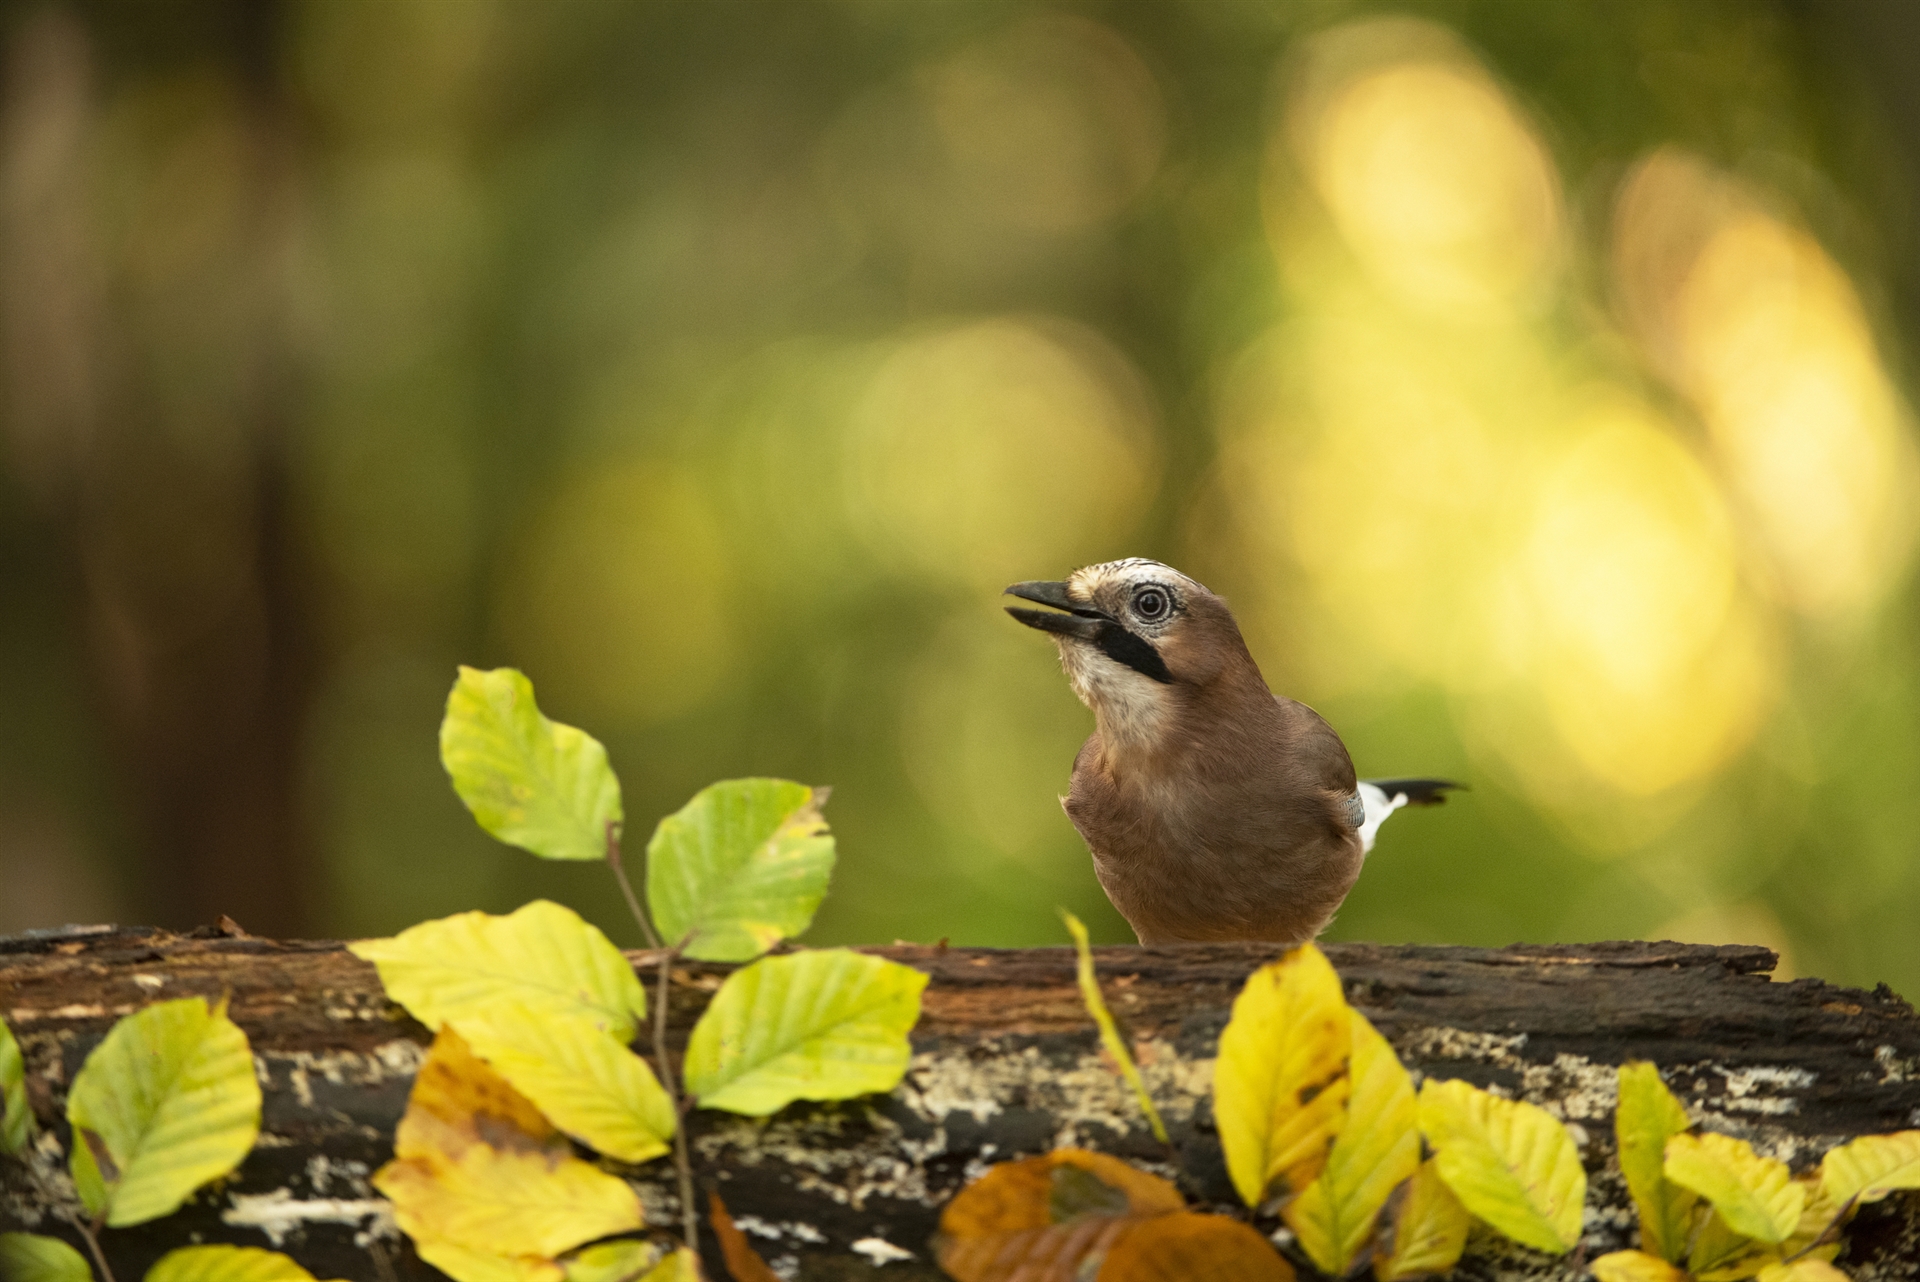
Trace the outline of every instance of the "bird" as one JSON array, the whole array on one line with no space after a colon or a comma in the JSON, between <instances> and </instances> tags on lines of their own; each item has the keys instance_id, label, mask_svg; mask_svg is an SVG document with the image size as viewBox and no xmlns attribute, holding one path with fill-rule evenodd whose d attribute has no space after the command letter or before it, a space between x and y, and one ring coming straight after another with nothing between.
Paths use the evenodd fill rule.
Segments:
<instances>
[{"instance_id":1,"label":"bird","mask_svg":"<svg viewBox=\"0 0 1920 1282\"><path fill-rule=\"evenodd\" d=\"M1437 804L1462 784L1431 778L1359 780L1342 739L1312 707L1270 691L1225 599L1162 562L1135 557L1082 567L1064 580L1016 582L1005 593L1050 608L1005 607L1013 619L1051 635L1073 693L1094 713L1096 727L1077 754L1063 807L1090 850L1097 879L1143 944L1262 940L1293 948L1324 932L1357 879L1382 823L1403 806Z\"/></svg>"}]
</instances>

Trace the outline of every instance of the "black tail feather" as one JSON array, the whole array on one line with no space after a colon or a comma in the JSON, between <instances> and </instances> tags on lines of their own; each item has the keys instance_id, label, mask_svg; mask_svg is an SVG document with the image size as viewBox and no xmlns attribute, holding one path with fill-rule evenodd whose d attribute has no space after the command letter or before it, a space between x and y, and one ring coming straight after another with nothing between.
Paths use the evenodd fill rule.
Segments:
<instances>
[{"instance_id":1,"label":"black tail feather","mask_svg":"<svg viewBox=\"0 0 1920 1282\"><path fill-rule=\"evenodd\" d=\"M1448 780L1428 778L1400 778L1396 779L1373 779L1365 781L1381 789L1390 800L1398 794L1405 794L1410 805L1432 805L1445 803L1447 790L1468 790L1468 785Z\"/></svg>"}]
</instances>

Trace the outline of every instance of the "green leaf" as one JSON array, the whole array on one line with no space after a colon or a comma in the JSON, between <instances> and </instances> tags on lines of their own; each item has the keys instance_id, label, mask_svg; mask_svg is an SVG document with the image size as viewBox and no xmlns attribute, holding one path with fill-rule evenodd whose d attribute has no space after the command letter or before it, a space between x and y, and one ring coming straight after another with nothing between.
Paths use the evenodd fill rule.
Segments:
<instances>
[{"instance_id":1,"label":"green leaf","mask_svg":"<svg viewBox=\"0 0 1920 1282\"><path fill-rule=\"evenodd\" d=\"M1667 1142L1664 1167L1666 1178L1707 1198L1733 1232L1768 1244L1785 1240L1797 1225L1806 1200L1807 1187L1793 1182L1787 1164L1758 1156L1748 1143L1722 1134L1676 1135Z\"/></svg>"},{"instance_id":2,"label":"green leaf","mask_svg":"<svg viewBox=\"0 0 1920 1282\"><path fill-rule=\"evenodd\" d=\"M67 1104L74 1137L71 1166L76 1188L87 1211L115 1227L138 1224L173 1212L199 1187L234 1170L251 1148L259 1132L262 1098L247 1037L225 1014L225 1002L212 1009L203 998L188 998L152 1005L117 1022L77 1073Z\"/></svg>"},{"instance_id":3,"label":"green leaf","mask_svg":"<svg viewBox=\"0 0 1920 1282\"><path fill-rule=\"evenodd\" d=\"M92 1270L85 1258L72 1246L56 1238L21 1232L0 1233L0 1278L7 1282L93 1282Z\"/></svg>"},{"instance_id":4,"label":"green leaf","mask_svg":"<svg viewBox=\"0 0 1920 1282\"><path fill-rule=\"evenodd\" d=\"M177 1249L162 1257L146 1274L144 1282L316 1282L312 1274L285 1255L260 1248L225 1245L204 1245Z\"/></svg>"},{"instance_id":5,"label":"green leaf","mask_svg":"<svg viewBox=\"0 0 1920 1282\"><path fill-rule=\"evenodd\" d=\"M1350 1009L1352 1092L1347 1116L1319 1176L1282 1209L1282 1216L1317 1267L1335 1277L1343 1276L1356 1256L1371 1238L1380 1211L1396 1187L1413 1176L1420 1165L1420 1139L1416 1124L1415 1097L1409 1076L1391 1047L1363 1015Z\"/></svg>"},{"instance_id":6,"label":"green leaf","mask_svg":"<svg viewBox=\"0 0 1920 1282\"><path fill-rule=\"evenodd\" d=\"M0 1153L16 1155L24 1152L34 1133L34 1120L26 1097L24 1060L16 1040L4 1020L0 1018Z\"/></svg>"},{"instance_id":7,"label":"green leaf","mask_svg":"<svg viewBox=\"0 0 1920 1282\"><path fill-rule=\"evenodd\" d=\"M1163 1144L1170 1142L1165 1126L1150 1096L1137 1066L1122 1037L1100 989L1090 949L1089 937L1083 923L1073 914L1062 909L1061 915L1073 939L1076 951L1078 983L1085 1005L1096 1024L1102 1044L1131 1088L1155 1137Z\"/></svg>"},{"instance_id":8,"label":"green leaf","mask_svg":"<svg viewBox=\"0 0 1920 1282\"><path fill-rule=\"evenodd\" d=\"M1688 1130L1691 1124L1685 1109L1662 1082L1656 1065L1641 1060L1622 1064L1618 1071L1618 1103L1615 1125L1620 1166L1639 1215L1642 1246L1670 1263L1678 1263L1686 1254L1698 1195L1667 1180L1664 1171L1666 1141Z\"/></svg>"},{"instance_id":9,"label":"green leaf","mask_svg":"<svg viewBox=\"0 0 1920 1282\"><path fill-rule=\"evenodd\" d=\"M647 889L649 905L663 938L670 944L689 939L686 954L699 960L742 961L755 957L776 943L804 932L823 898L835 860L835 844L819 811L825 792L780 779L752 778L719 782L699 791L681 810L661 820L648 846Z\"/></svg>"},{"instance_id":10,"label":"green leaf","mask_svg":"<svg viewBox=\"0 0 1920 1282\"><path fill-rule=\"evenodd\" d=\"M729 975L694 1028L685 1057L686 1087L705 1106L752 1116L769 1115L796 1099L829 1100L893 1090L904 1074L910 1058L908 1034L918 1017L927 976L906 966L839 948L764 958Z\"/></svg>"},{"instance_id":11,"label":"green leaf","mask_svg":"<svg viewBox=\"0 0 1920 1282\"><path fill-rule=\"evenodd\" d=\"M494 837L548 859L591 860L606 858L609 826L617 827L623 820L620 787L601 744L581 730L549 720L538 711L530 681L510 667L483 671L462 666L449 696L440 734L441 758L455 789L481 826Z\"/></svg>"},{"instance_id":12,"label":"green leaf","mask_svg":"<svg viewBox=\"0 0 1920 1282\"><path fill-rule=\"evenodd\" d=\"M348 946L355 955L376 964L387 993L431 1030L451 1021L482 1019L505 1002L519 1002L538 1015L583 1019L625 1043L630 1042L646 1010L645 993L629 962L603 933L566 907L538 899L504 918L473 911L417 925L392 938L357 941Z\"/></svg>"},{"instance_id":13,"label":"green leaf","mask_svg":"<svg viewBox=\"0 0 1920 1282\"><path fill-rule=\"evenodd\" d=\"M1536 1105L1497 1097L1459 1080L1440 1081L1430 1078L1423 1083L1419 1098L1420 1125L1435 1154L1436 1169L1469 1212L1521 1244L1562 1255L1579 1240L1587 1179L1572 1138L1561 1123Z\"/></svg>"},{"instance_id":14,"label":"green leaf","mask_svg":"<svg viewBox=\"0 0 1920 1282\"><path fill-rule=\"evenodd\" d=\"M1828 1151L1820 1166L1821 1183L1827 1198L1837 1210L1851 1202L1868 1203L1880 1200L1896 1190L1920 1188L1920 1129L1889 1134L1864 1136Z\"/></svg>"},{"instance_id":15,"label":"green leaf","mask_svg":"<svg viewBox=\"0 0 1920 1282\"><path fill-rule=\"evenodd\" d=\"M585 1247L563 1262L566 1282L634 1282L651 1272L664 1258L660 1246L646 1240L623 1239Z\"/></svg>"},{"instance_id":16,"label":"green leaf","mask_svg":"<svg viewBox=\"0 0 1920 1282\"><path fill-rule=\"evenodd\" d=\"M1248 1206L1258 1208L1272 1198L1290 1198L1316 1179L1347 1116L1351 1025L1340 979L1318 947L1306 943L1253 973L1234 1002L1231 1017L1220 1039L1215 1069L1214 1110L1228 1169L1236 1189Z\"/></svg>"},{"instance_id":17,"label":"green leaf","mask_svg":"<svg viewBox=\"0 0 1920 1282\"><path fill-rule=\"evenodd\" d=\"M1395 1196L1392 1233L1376 1244L1372 1267L1377 1282L1403 1282L1451 1271L1463 1252L1473 1219L1438 1173L1435 1162L1429 1158Z\"/></svg>"},{"instance_id":18,"label":"green leaf","mask_svg":"<svg viewBox=\"0 0 1920 1282\"><path fill-rule=\"evenodd\" d=\"M649 1066L629 1049L585 1019L537 1012L521 1002L505 1001L480 1018L453 1020L452 1025L473 1050L563 1131L604 1154L628 1162L642 1163L667 1152L677 1119L674 1106Z\"/></svg>"}]
</instances>

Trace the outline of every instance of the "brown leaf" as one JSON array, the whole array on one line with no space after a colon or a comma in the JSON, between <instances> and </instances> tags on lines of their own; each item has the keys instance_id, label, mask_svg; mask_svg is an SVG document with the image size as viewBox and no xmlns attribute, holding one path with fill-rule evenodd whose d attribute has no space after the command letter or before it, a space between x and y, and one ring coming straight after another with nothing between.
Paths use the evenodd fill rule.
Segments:
<instances>
[{"instance_id":1,"label":"brown leaf","mask_svg":"<svg viewBox=\"0 0 1920 1282\"><path fill-rule=\"evenodd\" d=\"M502 1149L568 1151L567 1143L534 1105L470 1050L464 1040L449 1025L440 1031L418 1073L395 1137L395 1155L403 1160L429 1152L456 1157L477 1140Z\"/></svg>"},{"instance_id":2,"label":"brown leaf","mask_svg":"<svg viewBox=\"0 0 1920 1282\"><path fill-rule=\"evenodd\" d=\"M736 1225L717 1191L710 1191L709 1219L734 1282L781 1282L778 1277L749 1243L745 1235Z\"/></svg>"},{"instance_id":3,"label":"brown leaf","mask_svg":"<svg viewBox=\"0 0 1920 1282\"><path fill-rule=\"evenodd\" d=\"M1110 1247L1094 1282L1295 1282L1295 1272L1264 1237L1248 1225L1222 1216L1182 1212L1135 1221L1117 1243Z\"/></svg>"}]
</instances>

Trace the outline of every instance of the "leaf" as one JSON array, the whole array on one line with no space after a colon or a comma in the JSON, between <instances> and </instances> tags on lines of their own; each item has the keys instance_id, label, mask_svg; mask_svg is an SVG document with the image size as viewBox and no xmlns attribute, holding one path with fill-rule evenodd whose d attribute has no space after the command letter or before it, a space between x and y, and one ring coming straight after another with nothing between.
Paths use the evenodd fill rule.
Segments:
<instances>
[{"instance_id":1,"label":"leaf","mask_svg":"<svg viewBox=\"0 0 1920 1282\"><path fill-rule=\"evenodd\" d=\"M92 1270L86 1259L74 1247L57 1238L21 1232L0 1232L0 1278L8 1282L93 1282Z\"/></svg>"},{"instance_id":2,"label":"leaf","mask_svg":"<svg viewBox=\"0 0 1920 1282\"><path fill-rule=\"evenodd\" d=\"M638 1282L703 1282L696 1253L682 1246L670 1253Z\"/></svg>"},{"instance_id":3,"label":"leaf","mask_svg":"<svg viewBox=\"0 0 1920 1282\"><path fill-rule=\"evenodd\" d=\"M534 1256L511 1256L476 1250L432 1237L414 1237L415 1252L421 1259L457 1282L566 1282L566 1270L557 1262Z\"/></svg>"},{"instance_id":4,"label":"leaf","mask_svg":"<svg viewBox=\"0 0 1920 1282\"><path fill-rule=\"evenodd\" d=\"M1803 1258L1789 1263L1775 1263L1762 1268L1757 1276L1759 1282L1850 1282L1846 1274L1826 1261L1813 1258Z\"/></svg>"},{"instance_id":5,"label":"leaf","mask_svg":"<svg viewBox=\"0 0 1920 1282\"><path fill-rule=\"evenodd\" d=\"M1722 1134L1676 1135L1667 1142L1664 1167L1666 1178L1707 1198L1732 1231L1764 1243L1780 1243L1794 1230L1806 1203L1807 1188L1793 1182L1787 1164L1758 1156L1748 1143Z\"/></svg>"},{"instance_id":6,"label":"leaf","mask_svg":"<svg viewBox=\"0 0 1920 1282\"><path fill-rule=\"evenodd\" d=\"M1688 1273L1659 1256L1635 1250L1613 1252L1593 1260L1590 1266L1598 1282L1690 1282Z\"/></svg>"},{"instance_id":7,"label":"leaf","mask_svg":"<svg viewBox=\"0 0 1920 1282\"><path fill-rule=\"evenodd\" d=\"M145 1275L145 1282L315 1282L313 1275L290 1258L280 1253L259 1248L228 1245L206 1245L179 1248L163 1256Z\"/></svg>"},{"instance_id":8,"label":"leaf","mask_svg":"<svg viewBox=\"0 0 1920 1282\"><path fill-rule=\"evenodd\" d=\"M1163 1143L1170 1143L1167 1131L1104 998L1098 983L1086 928L1077 917L1063 909L1061 915L1074 941L1077 957L1077 977L1083 1001L1096 1024L1103 1046L1131 1088L1156 1139Z\"/></svg>"},{"instance_id":9,"label":"leaf","mask_svg":"<svg viewBox=\"0 0 1920 1282\"><path fill-rule=\"evenodd\" d=\"M1262 1235L1249 1226L1223 1216L1182 1212L1148 1218L1133 1225L1108 1249L1094 1282L1295 1282L1294 1270Z\"/></svg>"},{"instance_id":10,"label":"leaf","mask_svg":"<svg viewBox=\"0 0 1920 1282\"><path fill-rule=\"evenodd\" d=\"M1248 1206L1258 1208L1274 1197L1289 1198L1317 1178L1345 1118L1349 1088L1350 1022L1339 978L1318 948L1308 943L1254 972L1235 1001L1228 1025L1221 1035L1215 1069L1214 1110L1228 1169L1237 1191Z\"/></svg>"},{"instance_id":11,"label":"leaf","mask_svg":"<svg viewBox=\"0 0 1920 1282\"><path fill-rule=\"evenodd\" d=\"M1730 1282L1754 1276L1763 1265L1778 1258L1774 1249L1735 1231L1709 1205L1701 1208L1703 1214L1689 1250L1687 1269L1697 1282Z\"/></svg>"},{"instance_id":12,"label":"leaf","mask_svg":"<svg viewBox=\"0 0 1920 1282\"><path fill-rule=\"evenodd\" d=\"M35 1131L34 1119L26 1096L24 1060L18 1044L4 1019L0 1019L0 1153L15 1155L24 1153Z\"/></svg>"},{"instance_id":13,"label":"leaf","mask_svg":"<svg viewBox=\"0 0 1920 1282\"><path fill-rule=\"evenodd\" d=\"M1391 1239L1376 1249L1373 1265L1377 1282L1395 1282L1451 1271L1463 1252L1471 1223L1471 1216L1439 1174L1435 1161L1427 1160L1397 1194Z\"/></svg>"},{"instance_id":14,"label":"leaf","mask_svg":"<svg viewBox=\"0 0 1920 1282\"><path fill-rule=\"evenodd\" d=\"M173 1212L199 1187L232 1171L251 1149L259 1133L262 1098L247 1037L226 1015L224 1001L214 1009L201 997L154 1004L118 1021L87 1058L72 1084L67 1111L75 1138L70 1163L76 1187L86 1211L115 1227L135 1225Z\"/></svg>"},{"instance_id":15,"label":"leaf","mask_svg":"<svg viewBox=\"0 0 1920 1282\"><path fill-rule=\"evenodd\" d=\"M998 1164L965 1187L943 1210L933 1246L939 1267L961 1282L1001 1282L1017 1275L1024 1282L1075 1279L1082 1263L1108 1249L1134 1222L1184 1211L1184 1201L1173 1185L1111 1156L1077 1149L1060 1149L1036 1158Z\"/></svg>"},{"instance_id":16,"label":"leaf","mask_svg":"<svg viewBox=\"0 0 1920 1282\"><path fill-rule=\"evenodd\" d=\"M1410 1078L1391 1047L1359 1011L1350 1010L1351 1040L1349 1117L1336 1138L1321 1174L1282 1209L1282 1216L1318 1269L1333 1276L1342 1276L1373 1234L1379 1211L1396 1188L1420 1167L1420 1145L1415 1098Z\"/></svg>"},{"instance_id":17,"label":"leaf","mask_svg":"<svg viewBox=\"0 0 1920 1282\"><path fill-rule=\"evenodd\" d=\"M639 1056L585 1019L534 1012L521 1002L503 1002L483 1018L455 1020L452 1025L475 1052L540 1109L558 1128L603 1154L638 1164L667 1153L677 1120L675 1108L649 1066Z\"/></svg>"},{"instance_id":18,"label":"leaf","mask_svg":"<svg viewBox=\"0 0 1920 1282\"><path fill-rule=\"evenodd\" d=\"M733 1282L780 1282L779 1278L747 1240L744 1234L736 1225L717 1191L709 1191L709 1218Z\"/></svg>"},{"instance_id":19,"label":"leaf","mask_svg":"<svg viewBox=\"0 0 1920 1282\"><path fill-rule=\"evenodd\" d=\"M634 1282L652 1274L658 1264L670 1258L673 1253L664 1252L658 1245L645 1240L621 1239L583 1248L563 1262L565 1282Z\"/></svg>"},{"instance_id":20,"label":"leaf","mask_svg":"<svg viewBox=\"0 0 1920 1282\"><path fill-rule=\"evenodd\" d=\"M1920 1188L1920 1129L1887 1134L1863 1136L1827 1152L1820 1166L1820 1183L1827 1199L1838 1209L1851 1202L1864 1203L1876 1202L1896 1190Z\"/></svg>"},{"instance_id":21,"label":"leaf","mask_svg":"<svg viewBox=\"0 0 1920 1282\"><path fill-rule=\"evenodd\" d=\"M465 1047L457 1032L447 1028L437 1038L417 1078L395 1138L396 1158L374 1175L373 1184L393 1201L395 1219L428 1259L429 1243L444 1244L447 1262L431 1261L465 1282L482 1282L497 1277L560 1278L559 1269L542 1270L525 1260L479 1257L533 1257L545 1261L584 1242L645 1227L637 1195L627 1184L574 1157L523 1097Z\"/></svg>"},{"instance_id":22,"label":"leaf","mask_svg":"<svg viewBox=\"0 0 1920 1282\"><path fill-rule=\"evenodd\" d=\"M647 898L663 938L670 943L687 939L686 954L700 960L745 961L806 930L826 891L835 860L835 845L819 810L825 793L783 779L751 778L719 782L702 789L681 810L661 820L647 847Z\"/></svg>"},{"instance_id":23,"label":"leaf","mask_svg":"<svg viewBox=\"0 0 1920 1282\"><path fill-rule=\"evenodd\" d=\"M692 1032L684 1063L686 1087L704 1106L752 1116L768 1115L797 1099L826 1100L890 1091L900 1082L910 1059L909 1032L917 1020L927 976L911 968L840 948L766 957L727 977Z\"/></svg>"},{"instance_id":24,"label":"leaf","mask_svg":"<svg viewBox=\"0 0 1920 1282\"><path fill-rule=\"evenodd\" d=\"M1441 1082L1430 1078L1423 1083L1419 1098L1420 1127L1435 1151L1436 1170L1469 1212L1521 1244L1557 1255L1569 1250L1579 1240L1587 1179L1576 1147L1564 1126L1543 1109L1525 1102L1503 1099L1458 1080Z\"/></svg>"},{"instance_id":25,"label":"leaf","mask_svg":"<svg viewBox=\"0 0 1920 1282\"><path fill-rule=\"evenodd\" d=\"M548 859L593 860L606 858L610 825L616 828L623 820L620 788L601 743L574 727L550 721L538 711L530 681L510 667L484 671L462 666L449 695L440 732L441 759L457 793L482 827L498 839Z\"/></svg>"},{"instance_id":26,"label":"leaf","mask_svg":"<svg viewBox=\"0 0 1920 1282\"><path fill-rule=\"evenodd\" d=\"M1622 1064L1618 1071L1618 1102L1615 1125L1619 1162L1639 1218L1642 1247L1669 1262L1677 1262L1685 1256L1698 1195L1667 1180L1663 1171L1666 1141L1691 1127L1685 1108L1664 1084L1655 1065L1641 1060Z\"/></svg>"},{"instance_id":27,"label":"leaf","mask_svg":"<svg viewBox=\"0 0 1920 1282\"><path fill-rule=\"evenodd\" d=\"M417 925L392 938L356 941L347 946L355 955L376 965L386 992L429 1028L436 1031L448 1021L486 1017L503 1002L518 1002L537 1015L583 1018L624 1044L630 1042L646 1009L645 993L629 962L603 933L569 909L547 900L535 900L504 917L472 911Z\"/></svg>"}]
</instances>

